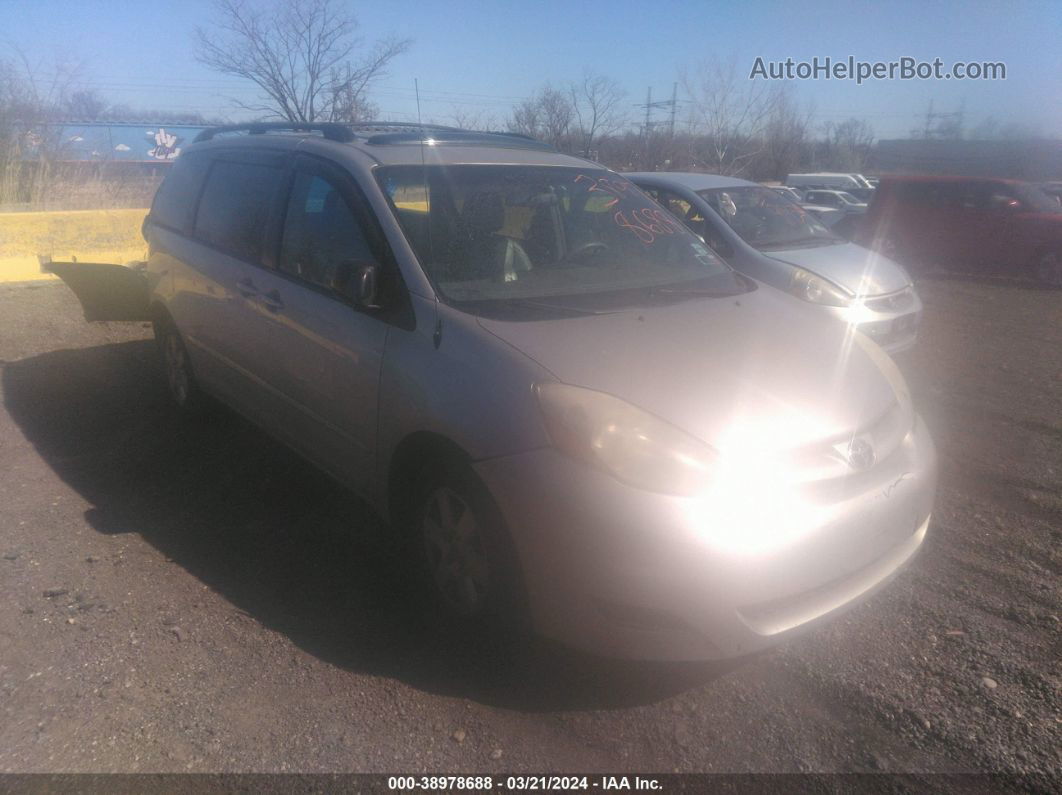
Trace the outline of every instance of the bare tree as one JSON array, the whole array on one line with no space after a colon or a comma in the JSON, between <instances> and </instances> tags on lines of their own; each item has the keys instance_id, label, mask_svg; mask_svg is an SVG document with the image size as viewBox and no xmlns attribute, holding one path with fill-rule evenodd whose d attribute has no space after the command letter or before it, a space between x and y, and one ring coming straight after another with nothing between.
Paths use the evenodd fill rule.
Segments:
<instances>
[{"instance_id":1,"label":"bare tree","mask_svg":"<svg viewBox=\"0 0 1062 795\"><path fill-rule=\"evenodd\" d=\"M446 122L461 129L486 131L498 127L495 119L491 114L480 111L473 111L454 105Z\"/></svg>"},{"instance_id":2,"label":"bare tree","mask_svg":"<svg viewBox=\"0 0 1062 795\"><path fill-rule=\"evenodd\" d=\"M744 172L752 159L759 155L762 149L762 135L777 97L766 82L748 80L738 73L735 62L725 63L713 60L703 62L691 73L684 69L681 81L692 102L692 123L694 131L700 134L696 150L692 153L696 161L718 173L734 175Z\"/></svg>"},{"instance_id":3,"label":"bare tree","mask_svg":"<svg viewBox=\"0 0 1062 795\"><path fill-rule=\"evenodd\" d=\"M560 149L570 149L570 134L575 111L569 98L562 92L546 84L537 94L523 101L513 108L512 115L507 124L509 130L543 140Z\"/></svg>"},{"instance_id":4,"label":"bare tree","mask_svg":"<svg viewBox=\"0 0 1062 795\"><path fill-rule=\"evenodd\" d=\"M367 96L371 84L386 73L387 65L411 45L410 39L387 38L378 42L367 52L359 55L362 42L354 35L359 23L334 0L275 0L266 8L240 0L215 0L215 19L212 29L196 28L197 59L209 68L253 82L265 95L257 104L233 100L240 108L294 122L333 121L358 121L376 113Z\"/></svg>"},{"instance_id":5,"label":"bare tree","mask_svg":"<svg viewBox=\"0 0 1062 795\"><path fill-rule=\"evenodd\" d=\"M109 108L109 103L105 100L93 89L83 89L72 92L64 103L63 112L70 120L89 121L95 121L103 119Z\"/></svg>"},{"instance_id":6,"label":"bare tree","mask_svg":"<svg viewBox=\"0 0 1062 795\"><path fill-rule=\"evenodd\" d=\"M1026 140L1043 136L1042 132L1034 127L1025 124L1014 122L1003 123L995 116L990 115L971 128L968 137L972 140Z\"/></svg>"},{"instance_id":7,"label":"bare tree","mask_svg":"<svg viewBox=\"0 0 1062 795\"><path fill-rule=\"evenodd\" d=\"M862 171L866 163L875 138L874 130L867 121L855 118L851 118L839 123L827 123L825 127L827 148L826 155L827 165L839 171Z\"/></svg>"},{"instance_id":8,"label":"bare tree","mask_svg":"<svg viewBox=\"0 0 1062 795\"><path fill-rule=\"evenodd\" d=\"M47 66L42 61L32 62L26 52L16 47L14 52L18 62L0 61L0 202L38 202L47 194L55 172L56 161L64 146L57 127L47 125L61 117L82 66L75 62L59 60Z\"/></svg>"},{"instance_id":9,"label":"bare tree","mask_svg":"<svg viewBox=\"0 0 1062 795\"><path fill-rule=\"evenodd\" d=\"M798 167L806 147L813 113L810 108L801 109L791 92L783 89L776 93L763 129L763 175L773 179L784 179L787 174Z\"/></svg>"},{"instance_id":10,"label":"bare tree","mask_svg":"<svg viewBox=\"0 0 1062 795\"><path fill-rule=\"evenodd\" d=\"M627 94L615 80L588 70L584 74L581 83L572 85L570 89L571 105L578 134L581 140L581 152L584 157L591 157L597 138L616 134L626 122L621 103Z\"/></svg>"}]
</instances>

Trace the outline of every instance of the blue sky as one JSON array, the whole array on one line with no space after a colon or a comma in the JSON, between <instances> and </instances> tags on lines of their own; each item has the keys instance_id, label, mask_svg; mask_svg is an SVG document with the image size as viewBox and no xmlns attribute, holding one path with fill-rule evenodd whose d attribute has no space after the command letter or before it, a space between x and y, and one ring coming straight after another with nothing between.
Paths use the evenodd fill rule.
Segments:
<instances>
[{"instance_id":1,"label":"blue sky","mask_svg":"<svg viewBox=\"0 0 1062 795\"><path fill-rule=\"evenodd\" d=\"M745 74L756 58L809 60L813 55L887 61L907 55L922 59L1004 61L1009 79L1001 82L945 81L868 82L800 81L794 84L795 96L814 107L816 124L857 116L870 122L880 137L898 137L921 125L930 99L938 111L956 110L964 101L968 127L989 115L1056 137L1062 133L1062 2L886 2L867 4L856 1L725 2L649 0L597 0L384 2L349 2L367 40L393 33L414 40L411 50L397 61L372 95L386 119L414 119L413 80L419 78L424 117L446 122L454 108L491 115L501 125L513 104L548 80L559 86L579 77L586 66L617 79L628 91L627 103L633 115L651 85L656 99L667 98L682 66L693 69L703 58L732 59ZM205 70L193 57L191 30L210 16L210 0L0 0L0 55L17 45L46 73L64 53L85 65L85 82L111 100L139 108L199 110L206 114L238 117L226 97L248 95L248 89L236 79Z\"/></svg>"}]
</instances>

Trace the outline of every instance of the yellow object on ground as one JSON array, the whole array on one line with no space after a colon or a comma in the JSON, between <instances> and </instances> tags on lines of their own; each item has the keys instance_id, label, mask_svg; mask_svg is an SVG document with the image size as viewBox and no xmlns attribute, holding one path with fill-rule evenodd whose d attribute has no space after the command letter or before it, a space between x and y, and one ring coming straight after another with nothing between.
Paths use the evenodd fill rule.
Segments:
<instances>
[{"instance_id":1,"label":"yellow object on ground","mask_svg":"<svg viewBox=\"0 0 1062 795\"><path fill-rule=\"evenodd\" d=\"M145 259L146 245L139 230L148 209L110 209L104 210L0 213L0 283L56 278L41 271L37 255L50 255L55 261L68 261L73 257L82 262L122 263Z\"/></svg>"}]
</instances>

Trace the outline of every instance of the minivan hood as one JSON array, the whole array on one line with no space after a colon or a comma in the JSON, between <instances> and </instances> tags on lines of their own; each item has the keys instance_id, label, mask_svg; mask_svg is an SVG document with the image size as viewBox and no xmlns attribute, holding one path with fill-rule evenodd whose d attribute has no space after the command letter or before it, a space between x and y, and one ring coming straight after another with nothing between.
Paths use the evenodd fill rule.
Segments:
<instances>
[{"instance_id":1,"label":"minivan hood","mask_svg":"<svg viewBox=\"0 0 1062 795\"><path fill-rule=\"evenodd\" d=\"M479 318L480 325L541 365L565 383L609 393L652 413L721 450L739 439L752 439L773 449L792 449L853 434L884 415L906 390L884 352L837 320L811 310L787 296L763 289L734 298L691 299L674 304L598 315L540 321L518 322Z\"/></svg>"},{"instance_id":2,"label":"minivan hood","mask_svg":"<svg viewBox=\"0 0 1062 795\"><path fill-rule=\"evenodd\" d=\"M807 248L763 251L764 255L779 261L802 268L826 278L857 295L873 296L895 292L909 285L910 281L903 269L893 261L873 251L852 243L846 243Z\"/></svg>"}]
</instances>

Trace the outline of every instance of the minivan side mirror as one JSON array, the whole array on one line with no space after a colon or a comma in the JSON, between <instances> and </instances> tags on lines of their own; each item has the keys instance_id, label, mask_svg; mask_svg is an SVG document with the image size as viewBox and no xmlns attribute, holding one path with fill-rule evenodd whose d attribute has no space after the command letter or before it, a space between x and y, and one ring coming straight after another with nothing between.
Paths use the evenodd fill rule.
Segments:
<instances>
[{"instance_id":1,"label":"minivan side mirror","mask_svg":"<svg viewBox=\"0 0 1062 795\"><path fill-rule=\"evenodd\" d=\"M378 309L378 283L379 267L375 262L359 261L347 261L340 264L337 274L336 283L332 286L336 292L361 307L372 309Z\"/></svg>"}]
</instances>

